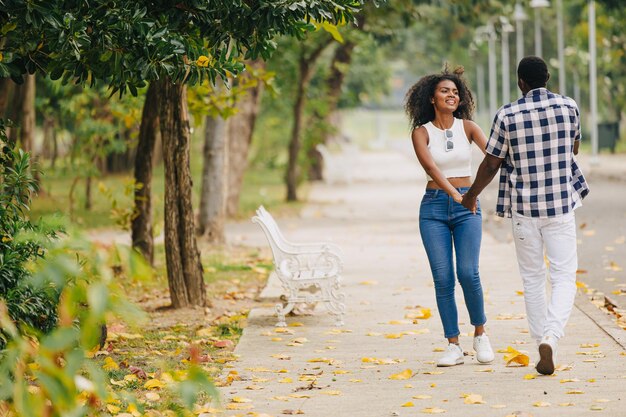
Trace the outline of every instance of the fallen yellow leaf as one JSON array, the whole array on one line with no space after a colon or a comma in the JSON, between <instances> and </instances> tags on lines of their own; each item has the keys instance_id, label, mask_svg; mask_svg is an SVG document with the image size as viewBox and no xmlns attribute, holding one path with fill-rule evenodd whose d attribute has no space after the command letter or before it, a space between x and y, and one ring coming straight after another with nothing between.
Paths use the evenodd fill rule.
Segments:
<instances>
[{"instance_id":1,"label":"fallen yellow leaf","mask_svg":"<svg viewBox=\"0 0 626 417\"><path fill-rule=\"evenodd\" d=\"M241 397L236 397L238 396L231 398L231 402L236 403L248 403L252 402L252 400L247 398Z\"/></svg>"},{"instance_id":2,"label":"fallen yellow leaf","mask_svg":"<svg viewBox=\"0 0 626 417\"><path fill-rule=\"evenodd\" d=\"M421 410L421 413L430 414L437 414L444 413L447 411L445 410L440 408L434 407L428 407L430 408L425 408Z\"/></svg>"},{"instance_id":3,"label":"fallen yellow leaf","mask_svg":"<svg viewBox=\"0 0 626 417\"><path fill-rule=\"evenodd\" d=\"M285 377L287 378L284 378L278 381L280 383L292 383L293 381L293 379L289 377Z\"/></svg>"},{"instance_id":4,"label":"fallen yellow leaf","mask_svg":"<svg viewBox=\"0 0 626 417\"><path fill-rule=\"evenodd\" d=\"M160 396L158 393L152 392L147 392L145 395L146 399L152 402L154 402L159 401L161 397Z\"/></svg>"},{"instance_id":5,"label":"fallen yellow leaf","mask_svg":"<svg viewBox=\"0 0 626 417\"><path fill-rule=\"evenodd\" d=\"M536 379L536 375L534 374L526 374L524 377L525 380L529 380Z\"/></svg>"},{"instance_id":6,"label":"fallen yellow leaf","mask_svg":"<svg viewBox=\"0 0 626 417\"><path fill-rule=\"evenodd\" d=\"M412 370L410 369L405 369L405 370L399 373L392 375L387 378L394 380L405 380L409 379L414 375Z\"/></svg>"},{"instance_id":7,"label":"fallen yellow leaf","mask_svg":"<svg viewBox=\"0 0 626 417\"><path fill-rule=\"evenodd\" d=\"M337 396L338 396L342 394L342 392L338 390L322 390L317 393L324 395Z\"/></svg>"},{"instance_id":8,"label":"fallen yellow leaf","mask_svg":"<svg viewBox=\"0 0 626 417\"><path fill-rule=\"evenodd\" d=\"M388 324L393 325L410 324L411 324L411 321L407 320L392 320L388 322Z\"/></svg>"},{"instance_id":9,"label":"fallen yellow leaf","mask_svg":"<svg viewBox=\"0 0 626 417\"><path fill-rule=\"evenodd\" d=\"M401 405L403 407L414 407L414 403L409 401L410 402L407 402Z\"/></svg>"},{"instance_id":10,"label":"fallen yellow leaf","mask_svg":"<svg viewBox=\"0 0 626 417\"><path fill-rule=\"evenodd\" d=\"M534 403L533 402L533 406L538 407L549 407L550 405L550 403L542 401L538 401Z\"/></svg>"},{"instance_id":11,"label":"fallen yellow leaf","mask_svg":"<svg viewBox=\"0 0 626 417\"><path fill-rule=\"evenodd\" d=\"M113 370L117 370L119 369L119 365L110 357L106 357L104 360L104 363L102 367L103 369L108 371Z\"/></svg>"},{"instance_id":12,"label":"fallen yellow leaf","mask_svg":"<svg viewBox=\"0 0 626 417\"><path fill-rule=\"evenodd\" d=\"M516 350L509 345L506 350L508 354L503 357L506 363L506 367L513 363L519 364L523 366L529 366L529 357L526 355Z\"/></svg>"},{"instance_id":13,"label":"fallen yellow leaf","mask_svg":"<svg viewBox=\"0 0 626 417\"><path fill-rule=\"evenodd\" d=\"M433 397L430 395L421 394L411 397L414 399L429 399Z\"/></svg>"},{"instance_id":14,"label":"fallen yellow leaf","mask_svg":"<svg viewBox=\"0 0 626 417\"><path fill-rule=\"evenodd\" d=\"M575 389L573 390L567 391L566 394L584 394L584 391Z\"/></svg>"},{"instance_id":15,"label":"fallen yellow leaf","mask_svg":"<svg viewBox=\"0 0 626 417\"><path fill-rule=\"evenodd\" d=\"M300 322L293 322L288 325L290 327L300 327L304 326L304 324Z\"/></svg>"},{"instance_id":16,"label":"fallen yellow leaf","mask_svg":"<svg viewBox=\"0 0 626 417\"><path fill-rule=\"evenodd\" d=\"M565 402L567 403L559 403L558 405L562 407L576 406L574 405L576 404L569 402Z\"/></svg>"},{"instance_id":17,"label":"fallen yellow leaf","mask_svg":"<svg viewBox=\"0 0 626 417\"><path fill-rule=\"evenodd\" d=\"M151 379L144 384L144 388L149 389L155 389L162 388L166 386L166 384L161 381L157 379Z\"/></svg>"},{"instance_id":18,"label":"fallen yellow leaf","mask_svg":"<svg viewBox=\"0 0 626 417\"><path fill-rule=\"evenodd\" d=\"M358 284L363 285L377 285L378 283L378 281L372 280L365 280L367 281L362 281Z\"/></svg>"},{"instance_id":19,"label":"fallen yellow leaf","mask_svg":"<svg viewBox=\"0 0 626 417\"><path fill-rule=\"evenodd\" d=\"M484 404L485 402L482 397L481 395L475 394L470 394L465 397L464 402L466 404Z\"/></svg>"}]
</instances>

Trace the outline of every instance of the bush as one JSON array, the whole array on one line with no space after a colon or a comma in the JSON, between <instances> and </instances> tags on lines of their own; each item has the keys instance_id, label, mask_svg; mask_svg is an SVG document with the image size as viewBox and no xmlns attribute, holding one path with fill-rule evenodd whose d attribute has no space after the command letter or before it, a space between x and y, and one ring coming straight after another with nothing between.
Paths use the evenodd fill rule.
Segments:
<instances>
[{"instance_id":1,"label":"bush","mask_svg":"<svg viewBox=\"0 0 626 417\"><path fill-rule=\"evenodd\" d=\"M57 323L56 307L59 299L60 289L52 285L35 288L30 282L32 264L46 255L42 241L55 237L55 232L44 227L42 223L34 224L27 218L32 196L38 190L38 186L31 173L29 155L21 150L15 150L7 145L4 122L0 119L0 299L4 299L9 315L21 332L28 332L29 328L48 333ZM0 330L0 349L6 345L7 333Z\"/></svg>"}]
</instances>

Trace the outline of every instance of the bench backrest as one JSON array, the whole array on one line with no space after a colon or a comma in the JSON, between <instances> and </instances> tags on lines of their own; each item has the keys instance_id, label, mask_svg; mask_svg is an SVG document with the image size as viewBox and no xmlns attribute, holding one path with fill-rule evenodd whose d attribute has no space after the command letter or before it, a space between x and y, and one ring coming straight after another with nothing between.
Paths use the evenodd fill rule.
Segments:
<instances>
[{"instance_id":1,"label":"bench backrest","mask_svg":"<svg viewBox=\"0 0 626 417\"><path fill-rule=\"evenodd\" d=\"M257 215L252 218L252 221L260 225L265 234L272 251L276 265L280 265L285 256L285 252L289 250L289 245L288 243L280 231L279 227L270 213L266 211L262 205L256 212Z\"/></svg>"}]
</instances>

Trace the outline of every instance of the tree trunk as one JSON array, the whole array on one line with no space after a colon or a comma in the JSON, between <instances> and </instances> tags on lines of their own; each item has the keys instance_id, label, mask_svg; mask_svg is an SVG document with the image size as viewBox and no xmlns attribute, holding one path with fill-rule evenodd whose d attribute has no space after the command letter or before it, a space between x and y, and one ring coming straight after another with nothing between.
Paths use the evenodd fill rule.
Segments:
<instances>
[{"instance_id":1,"label":"tree trunk","mask_svg":"<svg viewBox=\"0 0 626 417\"><path fill-rule=\"evenodd\" d=\"M299 70L298 79L298 83L296 91L296 98L293 109L293 124L288 151L288 164L285 178L287 187L287 201L297 201L297 188L299 176L299 166L298 162L301 145L301 134L306 98L306 92L309 84L312 77L315 63L325 48L330 45L331 39L329 39L320 45L307 56L304 50L300 54L298 65Z\"/></svg>"},{"instance_id":2,"label":"tree trunk","mask_svg":"<svg viewBox=\"0 0 626 417\"><path fill-rule=\"evenodd\" d=\"M15 84L10 78L0 78L0 118L5 118L9 106L10 98L13 92Z\"/></svg>"},{"instance_id":3,"label":"tree trunk","mask_svg":"<svg viewBox=\"0 0 626 417\"><path fill-rule=\"evenodd\" d=\"M203 169L198 234L207 236L208 241L212 243L221 243L225 242L224 227L226 212L226 206L228 174L228 124L220 115L213 117L208 115L205 119L205 140L203 154Z\"/></svg>"},{"instance_id":4,"label":"tree trunk","mask_svg":"<svg viewBox=\"0 0 626 417\"><path fill-rule=\"evenodd\" d=\"M141 253L150 264L154 265L154 241L152 225L152 207L151 192L153 165L154 150L157 136L159 132L159 94L156 83L151 83L148 88L144 103L135 160L134 177L136 186L134 194L134 214L131 224L132 247Z\"/></svg>"},{"instance_id":5,"label":"tree trunk","mask_svg":"<svg viewBox=\"0 0 626 417\"><path fill-rule=\"evenodd\" d=\"M165 171L165 207L164 211L165 247L168 281L172 307L206 306L206 294L200 255L196 242L192 201L192 182L190 170L190 135L186 88L183 84L174 84L168 77L158 81L159 99L159 112L161 136L163 143L163 148Z\"/></svg>"},{"instance_id":6,"label":"tree trunk","mask_svg":"<svg viewBox=\"0 0 626 417\"><path fill-rule=\"evenodd\" d=\"M24 151L31 153L31 159L34 155L34 144L35 122L35 74L25 75L25 80L23 86L23 100L21 104L21 117L20 136L21 146Z\"/></svg>"},{"instance_id":7,"label":"tree trunk","mask_svg":"<svg viewBox=\"0 0 626 417\"><path fill-rule=\"evenodd\" d=\"M237 104L238 112L228 119L228 144L229 148L228 181L228 193L226 207L227 216L234 217L238 212L241 189L244 175L248 165L248 158L249 148L252 141L254 129L260 107L260 102L263 90L263 83L259 81L256 86L249 89L243 97L241 97ZM250 63L255 69L261 69L265 67L265 63L261 59Z\"/></svg>"},{"instance_id":8,"label":"tree trunk","mask_svg":"<svg viewBox=\"0 0 626 417\"><path fill-rule=\"evenodd\" d=\"M18 144L20 128L22 119L23 103L25 99L26 87L26 79L23 84L14 84L9 106L7 117L13 122L13 126L8 128L6 132L7 137L11 146L15 146Z\"/></svg>"},{"instance_id":9,"label":"tree trunk","mask_svg":"<svg viewBox=\"0 0 626 417\"><path fill-rule=\"evenodd\" d=\"M340 127L335 123L338 119L336 115L338 104L342 93L342 89L348 67L352 59L353 51L356 45L351 40L337 46L330 67L330 73L326 81L327 112L323 116L322 122L331 128L329 129L324 129L325 134L320 143L327 144L330 138ZM313 146L308 153L312 163L309 172L310 179L315 180L323 180L323 161L319 152Z\"/></svg>"},{"instance_id":10,"label":"tree trunk","mask_svg":"<svg viewBox=\"0 0 626 417\"><path fill-rule=\"evenodd\" d=\"M92 207L92 178L93 177L89 176L85 178L85 202L84 206L85 210L90 211L91 211Z\"/></svg>"}]
</instances>

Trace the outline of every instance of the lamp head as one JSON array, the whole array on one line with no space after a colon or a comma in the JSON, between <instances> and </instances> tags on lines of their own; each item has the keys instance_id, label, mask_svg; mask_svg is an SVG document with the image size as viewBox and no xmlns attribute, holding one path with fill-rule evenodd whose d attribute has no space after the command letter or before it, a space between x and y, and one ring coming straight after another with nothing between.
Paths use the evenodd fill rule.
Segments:
<instances>
[{"instance_id":1,"label":"lamp head","mask_svg":"<svg viewBox=\"0 0 626 417\"><path fill-rule=\"evenodd\" d=\"M527 15L524 10L523 6L518 2L515 5L513 16L514 21L519 22L524 21L528 19Z\"/></svg>"}]
</instances>

